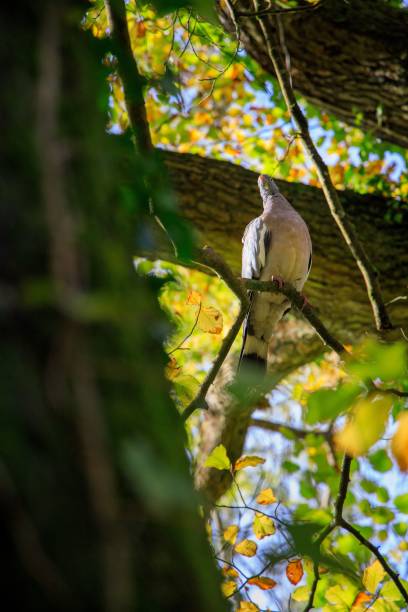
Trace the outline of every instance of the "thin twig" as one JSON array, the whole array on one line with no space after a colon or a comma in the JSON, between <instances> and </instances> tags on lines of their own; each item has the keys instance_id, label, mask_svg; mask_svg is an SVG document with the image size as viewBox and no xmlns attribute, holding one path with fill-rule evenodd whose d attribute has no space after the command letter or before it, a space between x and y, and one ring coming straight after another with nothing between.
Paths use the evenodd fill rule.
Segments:
<instances>
[{"instance_id":1,"label":"thin twig","mask_svg":"<svg viewBox=\"0 0 408 612\"><path fill-rule=\"evenodd\" d=\"M279 42L272 34L268 34L265 24L261 16L257 17L265 42L266 48L277 78L287 107L298 130L305 149L314 163L328 205L332 215L340 230L346 243L356 262L364 279L376 326L379 331L391 329L392 325L385 307L376 273L359 239L354 226L347 216L330 176L329 171L313 142L310 134L307 120L298 104L293 90L290 83L290 79L280 53ZM258 0L254 0L254 6L258 13Z\"/></svg>"}]
</instances>

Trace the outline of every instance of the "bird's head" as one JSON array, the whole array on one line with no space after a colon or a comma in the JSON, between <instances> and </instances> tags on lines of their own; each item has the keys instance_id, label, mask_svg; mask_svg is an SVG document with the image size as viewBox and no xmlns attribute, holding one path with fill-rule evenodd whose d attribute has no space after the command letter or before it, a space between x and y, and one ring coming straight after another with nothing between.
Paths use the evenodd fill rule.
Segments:
<instances>
[{"instance_id":1,"label":"bird's head","mask_svg":"<svg viewBox=\"0 0 408 612\"><path fill-rule=\"evenodd\" d=\"M279 193L279 189L273 180L270 176L265 174L261 174L258 179L258 185L261 196L264 201L268 196L275 195Z\"/></svg>"}]
</instances>

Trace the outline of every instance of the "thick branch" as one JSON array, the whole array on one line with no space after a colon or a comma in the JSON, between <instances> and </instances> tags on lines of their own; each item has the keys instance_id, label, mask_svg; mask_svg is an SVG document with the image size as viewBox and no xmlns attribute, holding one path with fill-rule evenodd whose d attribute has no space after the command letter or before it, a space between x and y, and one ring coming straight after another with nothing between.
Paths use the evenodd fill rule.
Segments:
<instances>
[{"instance_id":1,"label":"thick branch","mask_svg":"<svg viewBox=\"0 0 408 612\"><path fill-rule=\"evenodd\" d=\"M294 11L282 13L285 29L285 42L291 57L291 73L295 90L312 103L332 113L345 122L359 127L377 137L406 148L408 144L408 74L406 68L406 42L408 34L408 12L406 8L395 8L386 0L371 2L364 0L325 0L318 4L317 10ZM275 73L265 46L259 24L255 18L239 18L241 41L247 51L270 75ZM224 3L219 2L219 12L227 30L235 30L229 11L224 10ZM275 26L273 14L263 17L268 36L273 36ZM234 7L237 15L248 12L248 1L236 0Z\"/></svg>"},{"instance_id":2,"label":"thick branch","mask_svg":"<svg viewBox=\"0 0 408 612\"><path fill-rule=\"evenodd\" d=\"M328 205L332 215L340 230L346 243L356 262L363 277L373 312L375 323L378 330L390 329L392 326L386 310L375 271L358 237L355 229L345 212L332 181L327 167L316 148L311 138L307 121L296 100L285 65L282 60L277 37L271 37L268 33L262 19L258 18L270 59L274 68L287 107L299 131L301 139L305 149L314 163ZM253 1L257 9L257 0Z\"/></svg>"}]
</instances>

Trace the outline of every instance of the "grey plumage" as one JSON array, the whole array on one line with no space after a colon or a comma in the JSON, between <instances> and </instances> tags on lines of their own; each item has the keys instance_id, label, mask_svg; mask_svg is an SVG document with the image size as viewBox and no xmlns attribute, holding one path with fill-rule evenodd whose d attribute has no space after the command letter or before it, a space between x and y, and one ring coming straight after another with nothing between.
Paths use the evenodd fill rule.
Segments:
<instances>
[{"instance_id":1,"label":"grey plumage","mask_svg":"<svg viewBox=\"0 0 408 612\"><path fill-rule=\"evenodd\" d=\"M281 193L272 178L266 175L261 175L258 180L258 184L263 203L263 213L248 224L243 235L242 266L242 278L269 280L280 278L293 285L300 292L310 271L312 247L308 229L304 221ZM250 308L244 324L243 344L240 361L256 361L266 367L268 345L276 324L290 307L288 300L282 294L252 293L250 297Z\"/></svg>"}]
</instances>

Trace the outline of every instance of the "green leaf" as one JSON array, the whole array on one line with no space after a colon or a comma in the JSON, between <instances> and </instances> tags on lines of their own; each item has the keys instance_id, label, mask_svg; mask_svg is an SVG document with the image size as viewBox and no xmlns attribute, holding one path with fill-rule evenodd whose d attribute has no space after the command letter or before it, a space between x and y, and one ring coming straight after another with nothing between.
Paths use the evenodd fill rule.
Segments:
<instances>
[{"instance_id":1,"label":"green leaf","mask_svg":"<svg viewBox=\"0 0 408 612\"><path fill-rule=\"evenodd\" d=\"M380 378L384 382L394 381L407 375L407 351L406 344L401 342L387 345L381 344L373 340L368 340L360 347L356 353L358 360L351 359L347 366L347 370L363 380Z\"/></svg>"},{"instance_id":2,"label":"green leaf","mask_svg":"<svg viewBox=\"0 0 408 612\"><path fill-rule=\"evenodd\" d=\"M376 492L377 497L380 502L385 503L389 501L389 495L388 490L384 487L379 487Z\"/></svg>"},{"instance_id":3,"label":"green leaf","mask_svg":"<svg viewBox=\"0 0 408 612\"><path fill-rule=\"evenodd\" d=\"M368 493L375 493L378 487L378 485L374 482L368 479L363 479L360 483L360 485L363 489L365 491Z\"/></svg>"},{"instance_id":4,"label":"green leaf","mask_svg":"<svg viewBox=\"0 0 408 612\"><path fill-rule=\"evenodd\" d=\"M292 599L295 601L300 602L304 602L308 601L310 592L310 587L306 585L298 588L292 593Z\"/></svg>"},{"instance_id":5,"label":"green leaf","mask_svg":"<svg viewBox=\"0 0 408 612\"><path fill-rule=\"evenodd\" d=\"M221 444L216 447L213 450L208 456L205 462L205 467L211 467L220 470L228 470L231 468L231 464L226 452L225 446Z\"/></svg>"},{"instance_id":6,"label":"green leaf","mask_svg":"<svg viewBox=\"0 0 408 612\"><path fill-rule=\"evenodd\" d=\"M396 507L399 511L404 513L408 513L408 492L407 494L403 494L398 496L394 498L394 503Z\"/></svg>"},{"instance_id":7,"label":"green leaf","mask_svg":"<svg viewBox=\"0 0 408 612\"><path fill-rule=\"evenodd\" d=\"M375 470L382 473L389 471L392 468L393 464L387 453L384 449L380 449L368 457L370 463Z\"/></svg>"},{"instance_id":8,"label":"green leaf","mask_svg":"<svg viewBox=\"0 0 408 612\"><path fill-rule=\"evenodd\" d=\"M299 466L296 464L290 461L284 461L282 464L282 468L286 470L287 472L292 473L299 471Z\"/></svg>"},{"instance_id":9,"label":"green leaf","mask_svg":"<svg viewBox=\"0 0 408 612\"><path fill-rule=\"evenodd\" d=\"M307 402L307 410L305 419L307 423L311 425L324 421L330 421L346 410L361 391L360 387L355 384L345 384L335 389L321 389L310 395Z\"/></svg>"},{"instance_id":10,"label":"green leaf","mask_svg":"<svg viewBox=\"0 0 408 612\"><path fill-rule=\"evenodd\" d=\"M408 528L408 524L404 522L400 522L393 525L393 531L399 536L404 537L407 532Z\"/></svg>"}]
</instances>

